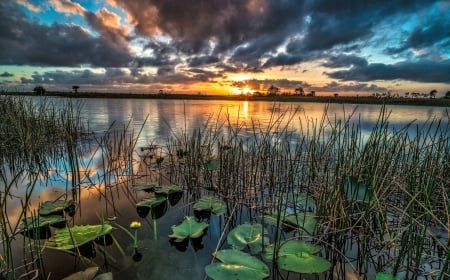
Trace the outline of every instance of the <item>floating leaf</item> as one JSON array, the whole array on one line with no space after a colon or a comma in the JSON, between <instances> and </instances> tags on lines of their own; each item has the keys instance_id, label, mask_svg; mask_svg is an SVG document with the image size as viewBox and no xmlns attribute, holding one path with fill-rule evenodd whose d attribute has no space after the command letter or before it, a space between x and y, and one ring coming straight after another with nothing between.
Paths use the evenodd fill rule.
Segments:
<instances>
[{"instance_id":1,"label":"floating leaf","mask_svg":"<svg viewBox=\"0 0 450 280\"><path fill-rule=\"evenodd\" d=\"M205 165L208 170L210 171L219 169L220 165L220 161L218 160L210 160L208 161L207 161Z\"/></svg>"},{"instance_id":2,"label":"floating leaf","mask_svg":"<svg viewBox=\"0 0 450 280\"><path fill-rule=\"evenodd\" d=\"M221 215L225 214L226 210L226 203L219 199L214 197L206 196L207 197L202 197L198 202L193 205L194 210L201 211L210 211L217 215Z\"/></svg>"},{"instance_id":3,"label":"floating leaf","mask_svg":"<svg viewBox=\"0 0 450 280\"><path fill-rule=\"evenodd\" d=\"M290 229L298 229L300 235L306 234L311 235L314 233L317 222L316 217L313 213L302 212L302 213L288 215L279 217L280 222L283 227ZM265 215L265 220L267 223L277 226L278 214L279 213L275 212L270 215Z\"/></svg>"},{"instance_id":4,"label":"floating leaf","mask_svg":"<svg viewBox=\"0 0 450 280\"><path fill-rule=\"evenodd\" d=\"M42 204L41 205L39 209L39 215L42 216L50 215L52 214L61 212L65 210L74 205L74 201L72 200L58 200L54 201L47 201Z\"/></svg>"},{"instance_id":5,"label":"floating leaf","mask_svg":"<svg viewBox=\"0 0 450 280\"><path fill-rule=\"evenodd\" d=\"M49 226L54 224L61 223L66 221L64 217L59 215L48 215L50 216L45 216L29 217L24 220L23 221L19 228L21 232Z\"/></svg>"},{"instance_id":6,"label":"floating leaf","mask_svg":"<svg viewBox=\"0 0 450 280\"><path fill-rule=\"evenodd\" d=\"M353 176L348 176L348 177L344 179L343 187L343 191L345 196L347 200L353 202L351 201L369 202L372 200L373 196L373 192L371 188L367 186L362 182L358 182L356 178Z\"/></svg>"},{"instance_id":7,"label":"floating leaf","mask_svg":"<svg viewBox=\"0 0 450 280\"><path fill-rule=\"evenodd\" d=\"M67 227L63 229L56 230L54 237L50 238L46 244L46 247L61 250L68 250L76 248L91 241L95 240L95 239L111 232L112 226L108 224L103 224L99 225L93 225L75 226L71 228Z\"/></svg>"},{"instance_id":8,"label":"floating leaf","mask_svg":"<svg viewBox=\"0 0 450 280\"><path fill-rule=\"evenodd\" d=\"M376 280L400 280L400 278L396 276L394 276L390 274L381 272L378 272L376 275Z\"/></svg>"},{"instance_id":9,"label":"floating leaf","mask_svg":"<svg viewBox=\"0 0 450 280\"><path fill-rule=\"evenodd\" d=\"M206 274L211 278L217 280L255 279L263 279L269 276L269 270L266 264L257 258L241 251L236 250L221 250L216 253L215 256L222 263L213 263L205 267Z\"/></svg>"},{"instance_id":10,"label":"floating leaf","mask_svg":"<svg viewBox=\"0 0 450 280\"><path fill-rule=\"evenodd\" d=\"M157 194L164 195L166 196L177 193L182 193L183 191L181 187L177 185L163 185L159 187L161 188L157 190L155 190L156 195Z\"/></svg>"},{"instance_id":11,"label":"floating leaf","mask_svg":"<svg viewBox=\"0 0 450 280\"><path fill-rule=\"evenodd\" d=\"M267 244L269 242L268 238L263 235L263 226L260 224L254 224L247 223L239 225L235 228L228 234L227 239L228 244L232 245L234 249L242 250L248 245L252 253L258 253L262 251L263 242Z\"/></svg>"},{"instance_id":12,"label":"floating leaf","mask_svg":"<svg viewBox=\"0 0 450 280\"><path fill-rule=\"evenodd\" d=\"M321 273L327 271L331 267L331 263L327 260L313 254L317 253L321 250L319 246L312 245L300 240L290 240L281 244L276 256L278 267L289 271L301 273ZM272 260L272 256L274 255L274 246L272 245L267 247L263 254L264 259L268 260Z\"/></svg>"},{"instance_id":13,"label":"floating leaf","mask_svg":"<svg viewBox=\"0 0 450 280\"><path fill-rule=\"evenodd\" d=\"M167 202L167 197L161 195L157 195L151 198L145 199L137 203L136 206L140 207L144 207L153 208L166 202Z\"/></svg>"},{"instance_id":14,"label":"floating leaf","mask_svg":"<svg viewBox=\"0 0 450 280\"><path fill-rule=\"evenodd\" d=\"M132 188L135 190L141 190L151 192L155 191L158 187L159 189L159 184L156 182L147 182L143 183L137 183L132 185Z\"/></svg>"},{"instance_id":15,"label":"floating leaf","mask_svg":"<svg viewBox=\"0 0 450 280\"><path fill-rule=\"evenodd\" d=\"M169 237L174 239L175 242L180 242L187 238L197 238L203 235L204 231L208 226L209 225L203 222L196 222L194 217L190 216L186 216L183 221L181 225L175 226L175 225L171 227L173 232Z\"/></svg>"}]
</instances>

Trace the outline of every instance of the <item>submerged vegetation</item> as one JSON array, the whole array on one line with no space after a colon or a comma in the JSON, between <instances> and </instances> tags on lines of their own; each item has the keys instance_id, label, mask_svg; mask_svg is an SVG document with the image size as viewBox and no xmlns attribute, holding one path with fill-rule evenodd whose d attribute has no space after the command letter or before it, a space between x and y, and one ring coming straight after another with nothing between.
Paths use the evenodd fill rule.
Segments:
<instances>
[{"instance_id":1,"label":"submerged vegetation","mask_svg":"<svg viewBox=\"0 0 450 280\"><path fill-rule=\"evenodd\" d=\"M381 108L379 118L369 135L363 134L360 124L351 118L340 120L331 118L325 110L321 120L306 118L300 122L295 111L282 112L274 110L268 124L252 123L245 131L241 122L233 123L225 116L212 117L204 127L174 135L163 146L135 147L139 132L129 131L128 125L121 131L108 130L101 135L93 135L83 127L78 106L68 103L66 109L59 111L45 102L38 105L25 99L0 98L1 201L0 210L1 235L0 268L7 279L26 279L31 270L50 280L52 273L44 268L45 252L50 249L61 250L76 257L83 265L79 273L89 267L99 267L100 272L115 272L126 270L118 260L131 252L138 266L148 267L156 261L149 256L159 247L158 242L169 242L181 251L189 249L201 271L196 276L217 279L298 279L300 273L307 280L310 274L319 279L343 279L355 276L362 279L447 279L450 275L450 197L450 119L431 119L425 124L411 124L398 131L389 126L389 112ZM94 225L82 224L65 208L73 204L78 212L83 210L83 191L96 194L103 205L92 212L89 221L98 221ZM56 178L66 185L65 193L54 202L42 201L34 196L36 186L50 185ZM111 197L123 192L136 212L130 221L119 218L122 213ZM66 223L59 229L51 228L43 239L23 232L58 225L62 218ZM177 220L164 230L162 221L171 210ZM21 204L21 212L13 218L7 214L12 204ZM202 244L202 238L208 235L215 245L209 252ZM102 253L103 266L98 256L84 254L85 245L91 254L94 249ZM199 260L200 253L211 256L206 263ZM58 222L44 220L43 210ZM130 233L122 224L134 224ZM17 245L20 233L24 242ZM173 232L162 236L158 231ZM108 263L120 268L115 271ZM132 249L127 247L131 237ZM102 164L94 164L94 157ZM144 228L151 228L145 236Z\"/></svg>"}]
</instances>

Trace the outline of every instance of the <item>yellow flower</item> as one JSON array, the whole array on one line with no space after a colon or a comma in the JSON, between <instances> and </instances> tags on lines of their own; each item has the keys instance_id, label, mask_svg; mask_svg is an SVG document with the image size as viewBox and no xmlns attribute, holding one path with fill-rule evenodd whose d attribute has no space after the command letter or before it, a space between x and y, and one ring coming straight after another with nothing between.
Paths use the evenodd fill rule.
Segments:
<instances>
[{"instance_id":1,"label":"yellow flower","mask_svg":"<svg viewBox=\"0 0 450 280\"><path fill-rule=\"evenodd\" d=\"M139 229L141 227L141 223L138 221L132 221L130 224L130 228L133 229Z\"/></svg>"}]
</instances>

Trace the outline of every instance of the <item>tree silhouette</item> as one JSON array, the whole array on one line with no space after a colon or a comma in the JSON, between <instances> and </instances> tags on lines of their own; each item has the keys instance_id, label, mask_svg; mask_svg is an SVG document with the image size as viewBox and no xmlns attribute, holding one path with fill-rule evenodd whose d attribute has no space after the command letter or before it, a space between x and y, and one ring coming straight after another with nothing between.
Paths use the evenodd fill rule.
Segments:
<instances>
[{"instance_id":1,"label":"tree silhouette","mask_svg":"<svg viewBox=\"0 0 450 280\"><path fill-rule=\"evenodd\" d=\"M33 92L37 95L45 95L46 89L42 86L36 86L33 90Z\"/></svg>"},{"instance_id":2,"label":"tree silhouette","mask_svg":"<svg viewBox=\"0 0 450 280\"><path fill-rule=\"evenodd\" d=\"M447 91L444 97L446 99L450 99L450 91Z\"/></svg>"},{"instance_id":3,"label":"tree silhouette","mask_svg":"<svg viewBox=\"0 0 450 280\"><path fill-rule=\"evenodd\" d=\"M437 90L433 89L434 90L431 90L429 94L430 98L435 98L436 94L437 94Z\"/></svg>"},{"instance_id":4,"label":"tree silhouette","mask_svg":"<svg viewBox=\"0 0 450 280\"><path fill-rule=\"evenodd\" d=\"M270 95L277 95L279 92L279 88L273 85L271 85L268 89L268 90L267 94Z\"/></svg>"},{"instance_id":5,"label":"tree silhouette","mask_svg":"<svg viewBox=\"0 0 450 280\"><path fill-rule=\"evenodd\" d=\"M297 87L299 88L295 88L295 94L298 95L304 96L305 93L303 88L301 87Z\"/></svg>"},{"instance_id":6,"label":"tree silhouette","mask_svg":"<svg viewBox=\"0 0 450 280\"><path fill-rule=\"evenodd\" d=\"M74 89L75 94L77 94L79 87L80 86L75 85L73 86L72 87L73 91Z\"/></svg>"}]
</instances>

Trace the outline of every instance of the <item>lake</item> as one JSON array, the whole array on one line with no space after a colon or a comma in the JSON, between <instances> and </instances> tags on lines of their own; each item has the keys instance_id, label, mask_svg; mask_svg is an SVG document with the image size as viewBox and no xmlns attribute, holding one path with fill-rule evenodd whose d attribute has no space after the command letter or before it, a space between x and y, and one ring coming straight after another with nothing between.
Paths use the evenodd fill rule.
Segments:
<instances>
[{"instance_id":1,"label":"lake","mask_svg":"<svg viewBox=\"0 0 450 280\"><path fill-rule=\"evenodd\" d=\"M224 136L217 140L226 141L231 129L244 139L251 139L259 132L286 133L287 137L299 134L314 134L315 129L330 133L341 121L360 127L361 139L367 140L379 117L382 107L378 105L303 103L278 103L259 101L238 101L190 100L88 98L70 100L76 104L81 104L81 117L87 137L79 140L80 165L85 174L81 176L78 193L74 195L66 178L69 167L64 164L55 167L56 171L37 183L30 201L31 209L36 209L42 201L76 197L77 203L75 215L68 217L70 225L97 224L108 217L117 217L116 223L128 228L131 221L138 220L143 224L138 232L139 240L138 245L143 259L136 260L132 258L133 252L132 243L126 232L115 227L115 237L123 249L96 246L96 255L84 261L62 252L47 249L43 251L42 268L48 279L59 279L92 264L100 266L103 272L112 271L115 279L169 279L201 279L205 277L204 267L211 262L211 254L215 251L226 221L223 217L212 215L207 220L209 224L208 230L196 246L189 243L181 247L169 242L167 236L172 233L172 226L180 223L184 216L192 215L192 197L185 193L181 201L168 207L159 219L137 213L136 203L151 196L148 192L134 190L126 185L131 176L111 168L104 155L108 145L98 148L99 140L106 135L110 138L122 139L120 133L124 132L135 144L136 154L132 155L132 181L155 182L184 181L181 171L165 171L161 178L161 166L155 163L155 158L168 156L163 147L172 138L182 138L184 134L189 136L198 129L206 128L216 131L222 131ZM447 126L430 125L435 119L448 121L449 115L448 108L438 107L400 106L385 106L390 130L394 133L405 129L412 138L421 133L433 135L436 129L445 135L449 133ZM10 220L18 222L23 204L19 198L25 195L18 187L13 193L7 209ZM234 222L238 224L253 216L251 208L245 208ZM298 274L272 273L271 279L298 279ZM65 105L68 99L48 98L56 107ZM15 248L17 255L23 249L18 244ZM430 132L421 132L431 127ZM323 119L325 110L327 118ZM288 238L294 235L285 234Z\"/></svg>"},{"instance_id":2,"label":"lake","mask_svg":"<svg viewBox=\"0 0 450 280\"><path fill-rule=\"evenodd\" d=\"M232 124L242 123L244 127L251 129L253 124L257 123L263 126L268 124L272 118L276 117L283 113L295 112L296 114L293 118L294 129L299 129L300 124L305 125L307 121L316 122L320 121L326 109L331 121L351 119L355 123L360 122L363 132L369 133L380 115L381 105L351 104L297 103L278 103L258 101L232 101L192 100L140 99L100 99L91 98L82 100L83 108L83 115L89 123L90 129L96 132L106 131L114 121L116 127L120 127L131 121L135 131L139 130L144 121L148 117L139 139L139 144L145 145L149 143L164 144L172 134L184 131L188 133L197 128L203 127L211 117L213 122L218 118L223 122L227 117ZM439 119L444 119L449 117L448 107L429 107L394 105L389 105L385 107L389 115L389 122L393 129L401 129L412 122L420 126L434 118Z\"/></svg>"}]
</instances>

